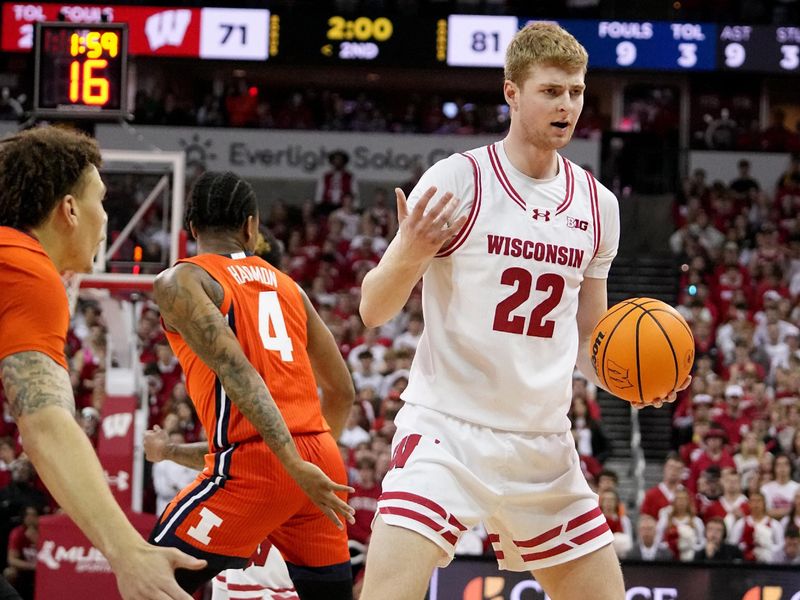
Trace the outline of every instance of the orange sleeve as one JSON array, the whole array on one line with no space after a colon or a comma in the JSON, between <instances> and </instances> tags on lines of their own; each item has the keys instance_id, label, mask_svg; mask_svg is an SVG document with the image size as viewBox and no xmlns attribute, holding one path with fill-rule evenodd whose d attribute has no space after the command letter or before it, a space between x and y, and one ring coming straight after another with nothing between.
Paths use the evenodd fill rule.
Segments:
<instances>
[{"instance_id":1,"label":"orange sleeve","mask_svg":"<svg viewBox=\"0 0 800 600\"><path fill-rule=\"evenodd\" d=\"M12 354L27 351L36 351L44 353L64 368L68 368L65 354L66 336L69 325L69 307L65 288L52 263L44 256L21 250L7 251L0 258L0 360Z\"/></svg>"}]
</instances>

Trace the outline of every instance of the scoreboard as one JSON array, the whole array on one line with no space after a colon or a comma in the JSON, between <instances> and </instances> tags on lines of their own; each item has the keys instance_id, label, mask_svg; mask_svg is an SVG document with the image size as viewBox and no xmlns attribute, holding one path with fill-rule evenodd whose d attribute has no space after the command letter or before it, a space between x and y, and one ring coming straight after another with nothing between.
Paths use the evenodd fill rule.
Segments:
<instances>
[{"instance_id":1,"label":"scoreboard","mask_svg":"<svg viewBox=\"0 0 800 600\"><path fill-rule=\"evenodd\" d=\"M739 71L751 71L775 73L792 73L797 71L800 66L800 27L721 25L719 29L717 52L717 62L721 70Z\"/></svg>"},{"instance_id":2,"label":"scoreboard","mask_svg":"<svg viewBox=\"0 0 800 600\"><path fill-rule=\"evenodd\" d=\"M558 20L559 24L573 34L589 52L589 67L607 69L691 71L737 70L770 73L791 73L800 69L800 27L782 26L758 26L679 22L578 20ZM506 49L515 32L534 19L505 16L450 15L447 20L447 55L441 62L452 67L489 67L502 68Z\"/></svg>"},{"instance_id":3,"label":"scoreboard","mask_svg":"<svg viewBox=\"0 0 800 600\"><path fill-rule=\"evenodd\" d=\"M588 51L590 67L609 69L686 70L713 70L715 66L715 49L716 25L695 23L569 20L557 22L573 34ZM517 30L533 19L529 18L451 15L448 20L448 46L447 65L477 67L483 66L502 67L506 47Z\"/></svg>"},{"instance_id":4,"label":"scoreboard","mask_svg":"<svg viewBox=\"0 0 800 600\"><path fill-rule=\"evenodd\" d=\"M281 32L280 51L276 57L279 62L294 64L306 64L367 63L396 66L432 66L436 65L437 23L433 18L413 18L394 15L390 16L347 15L336 13L310 15L299 13L291 13L281 17Z\"/></svg>"},{"instance_id":5,"label":"scoreboard","mask_svg":"<svg viewBox=\"0 0 800 600\"><path fill-rule=\"evenodd\" d=\"M34 47L35 23L46 21L85 25L115 23L127 25L129 54L136 56L164 56L211 60L267 61L293 65L369 64L405 67L502 68L506 49L515 33L536 16L453 15L443 18L388 15L376 13L346 14L320 10L277 12L264 9L173 6L133 6L121 4L81 4L3 2L0 23L0 49L6 52L30 52ZM800 69L800 27L688 22L591 20L559 20L588 50L590 68L615 70L712 71L744 71L770 73L793 73Z\"/></svg>"}]
</instances>

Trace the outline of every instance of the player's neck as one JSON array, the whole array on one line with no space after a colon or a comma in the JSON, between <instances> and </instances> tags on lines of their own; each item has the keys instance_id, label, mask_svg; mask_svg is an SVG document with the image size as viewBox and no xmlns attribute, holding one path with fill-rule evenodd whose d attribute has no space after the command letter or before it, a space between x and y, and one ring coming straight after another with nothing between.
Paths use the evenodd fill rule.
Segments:
<instances>
[{"instance_id":1,"label":"player's neck","mask_svg":"<svg viewBox=\"0 0 800 600\"><path fill-rule=\"evenodd\" d=\"M243 252L248 252L244 243L236 237L228 236L210 236L206 235L198 239L198 254L220 254L225 255Z\"/></svg>"},{"instance_id":2,"label":"player's neck","mask_svg":"<svg viewBox=\"0 0 800 600\"><path fill-rule=\"evenodd\" d=\"M549 179L558 175L558 161L555 149L542 149L522 140L511 133L502 141L506 155L513 166L522 173L534 179Z\"/></svg>"},{"instance_id":3,"label":"player's neck","mask_svg":"<svg viewBox=\"0 0 800 600\"><path fill-rule=\"evenodd\" d=\"M47 220L43 225L26 232L38 241L55 266L58 273L63 273L66 268L64 264L64 259L67 255L68 251L68 244L63 235L47 226Z\"/></svg>"}]
</instances>

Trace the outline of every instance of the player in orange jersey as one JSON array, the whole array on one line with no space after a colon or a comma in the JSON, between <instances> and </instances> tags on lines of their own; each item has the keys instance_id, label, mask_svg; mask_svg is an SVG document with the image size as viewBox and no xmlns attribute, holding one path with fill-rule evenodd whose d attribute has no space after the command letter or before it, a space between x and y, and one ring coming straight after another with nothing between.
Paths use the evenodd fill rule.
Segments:
<instances>
[{"instance_id":1,"label":"player in orange jersey","mask_svg":"<svg viewBox=\"0 0 800 600\"><path fill-rule=\"evenodd\" d=\"M186 374L188 392L210 439L203 472L169 504L150 538L157 544L175 546L209 561L202 572L177 572L178 582L190 592L224 569L243 567L261 542L266 538L282 552L299 596L305 600L351 598L352 587L347 538L339 514L352 521L352 509L346 504L346 471L330 429L340 432L354 398L351 377L333 338L303 292L293 280L253 254L258 237L258 210L253 188L234 173L202 175L192 192L185 221L198 242L199 256L184 260L158 276L154 289L170 343ZM316 389L322 389L322 403Z\"/></svg>"},{"instance_id":2,"label":"player in orange jersey","mask_svg":"<svg viewBox=\"0 0 800 600\"><path fill-rule=\"evenodd\" d=\"M191 600L172 578L174 567L195 569L206 564L173 549L166 550L148 545L129 523L110 492L91 444L74 419L74 400L64 350L69 319L68 300L59 275L65 271L88 272L105 229L106 216L102 203L106 189L97 169L102 160L96 142L84 135L56 128L41 128L20 133L0 142L0 373L6 397L21 433L24 449L55 499L110 562L124 600L174 599ZM0 598L14 598L16 594L0 581Z\"/></svg>"}]
</instances>

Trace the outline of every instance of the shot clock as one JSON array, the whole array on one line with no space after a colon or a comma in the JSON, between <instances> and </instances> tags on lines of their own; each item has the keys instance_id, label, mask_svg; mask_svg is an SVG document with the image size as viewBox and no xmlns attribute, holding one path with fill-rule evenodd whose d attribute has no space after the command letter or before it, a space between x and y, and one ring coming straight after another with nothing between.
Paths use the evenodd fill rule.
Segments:
<instances>
[{"instance_id":1,"label":"shot clock","mask_svg":"<svg viewBox=\"0 0 800 600\"><path fill-rule=\"evenodd\" d=\"M92 24L43 22L36 24L34 36L35 66L34 93L34 111L38 116L53 117L121 118L126 116L127 50L127 26L122 23L96 23Z\"/></svg>"}]
</instances>

